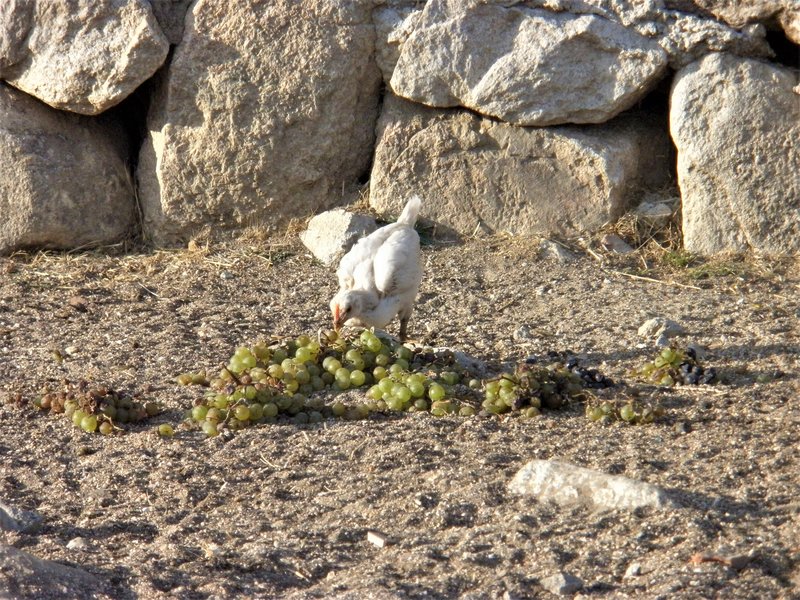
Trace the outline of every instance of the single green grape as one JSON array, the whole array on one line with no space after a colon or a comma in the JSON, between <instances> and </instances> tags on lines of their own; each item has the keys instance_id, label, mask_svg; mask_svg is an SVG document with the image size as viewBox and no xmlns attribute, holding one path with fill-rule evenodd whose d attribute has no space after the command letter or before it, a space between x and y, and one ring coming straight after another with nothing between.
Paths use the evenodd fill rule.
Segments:
<instances>
[{"instance_id":1,"label":"single green grape","mask_svg":"<svg viewBox=\"0 0 800 600\"><path fill-rule=\"evenodd\" d=\"M408 387L400 383L394 385L391 392L394 397L400 400L404 404L410 400L412 394Z\"/></svg>"},{"instance_id":2,"label":"single green grape","mask_svg":"<svg viewBox=\"0 0 800 600\"><path fill-rule=\"evenodd\" d=\"M365 373L360 370L354 370L350 372L350 382L352 386L357 387L364 385L366 378Z\"/></svg>"},{"instance_id":3,"label":"single green grape","mask_svg":"<svg viewBox=\"0 0 800 600\"><path fill-rule=\"evenodd\" d=\"M95 432L98 426L97 417L90 414L86 414L82 419L80 423L80 427L85 431L91 433Z\"/></svg>"},{"instance_id":4,"label":"single green grape","mask_svg":"<svg viewBox=\"0 0 800 600\"><path fill-rule=\"evenodd\" d=\"M630 422L634 420L636 416L635 413L634 408L631 404L627 404L620 409L620 418L626 422Z\"/></svg>"},{"instance_id":5,"label":"single green grape","mask_svg":"<svg viewBox=\"0 0 800 600\"><path fill-rule=\"evenodd\" d=\"M335 374L338 369L342 368L342 364L339 360L332 356L328 356L323 362L323 367L328 373Z\"/></svg>"},{"instance_id":6,"label":"single green grape","mask_svg":"<svg viewBox=\"0 0 800 600\"><path fill-rule=\"evenodd\" d=\"M173 427L169 424L164 423L159 425L157 429L158 434L163 437L171 437L174 435L174 431Z\"/></svg>"},{"instance_id":7,"label":"single green grape","mask_svg":"<svg viewBox=\"0 0 800 600\"><path fill-rule=\"evenodd\" d=\"M219 432L217 427L217 423L215 421L207 420L202 422L202 430L208 437L212 437L217 436Z\"/></svg>"},{"instance_id":8,"label":"single green grape","mask_svg":"<svg viewBox=\"0 0 800 600\"><path fill-rule=\"evenodd\" d=\"M196 421L202 421L205 419L208 412L208 408L204 405L197 405L192 408L191 414L192 418Z\"/></svg>"},{"instance_id":9,"label":"single green grape","mask_svg":"<svg viewBox=\"0 0 800 600\"><path fill-rule=\"evenodd\" d=\"M250 419L251 415L249 407L242 404L237 406L234 410L234 417L240 421L246 421Z\"/></svg>"},{"instance_id":10,"label":"single green grape","mask_svg":"<svg viewBox=\"0 0 800 600\"><path fill-rule=\"evenodd\" d=\"M428 396L432 402L436 402L441 400L446 396L446 392L443 386L439 384L434 382L429 386L428 391Z\"/></svg>"},{"instance_id":11,"label":"single green grape","mask_svg":"<svg viewBox=\"0 0 800 600\"><path fill-rule=\"evenodd\" d=\"M75 409L72 415L72 422L76 427L80 427L83 419L87 415L84 411L80 409Z\"/></svg>"}]
</instances>

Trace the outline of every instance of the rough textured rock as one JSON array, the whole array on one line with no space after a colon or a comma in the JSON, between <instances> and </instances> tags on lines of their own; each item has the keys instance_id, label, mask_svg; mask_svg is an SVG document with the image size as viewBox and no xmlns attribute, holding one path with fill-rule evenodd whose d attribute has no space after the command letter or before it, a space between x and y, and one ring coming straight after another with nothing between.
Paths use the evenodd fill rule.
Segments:
<instances>
[{"instance_id":1,"label":"rough textured rock","mask_svg":"<svg viewBox=\"0 0 800 600\"><path fill-rule=\"evenodd\" d=\"M109 598L102 581L90 573L82 570L39 558L22 550L0 543L0 598L92 598L105 599Z\"/></svg>"},{"instance_id":2,"label":"rough textured rock","mask_svg":"<svg viewBox=\"0 0 800 600\"><path fill-rule=\"evenodd\" d=\"M640 337L651 338L657 338L663 335L669 338L685 334L686 330L682 325L675 321L664 317L655 317L646 321L639 327L637 332Z\"/></svg>"},{"instance_id":3,"label":"rough textured rock","mask_svg":"<svg viewBox=\"0 0 800 600\"><path fill-rule=\"evenodd\" d=\"M596 15L620 24L659 44L667 53L671 68L680 68L710 52L724 51L747 56L767 57L773 55L765 39L765 30L761 24L744 25L740 31L710 18L666 8L661 0L535 0L500 1L505 5L521 4L577 14L587 14Z\"/></svg>"},{"instance_id":4,"label":"rough textured rock","mask_svg":"<svg viewBox=\"0 0 800 600\"><path fill-rule=\"evenodd\" d=\"M789 39L796 43L800 43L800 4L795 0L760 0L753 2L743 2L739 0L665 0L665 7L716 18L737 29L752 23L780 24Z\"/></svg>"},{"instance_id":5,"label":"rough textured rock","mask_svg":"<svg viewBox=\"0 0 800 600\"><path fill-rule=\"evenodd\" d=\"M16 0L3 2L0 8L0 78L56 108L89 115L97 114L120 102L158 69L166 58L169 46L152 13L149 4L140 0L78 0L68 3L45 0Z\"/></svg>"},{"instance_id":6,"label":"rough textured rock","mask_svg":"<svg viewBox=\"0 0 800 600\"><path fill-rule=\"evenodd\" d=\"M68 248L118 241L134 228L134 191L125 160L124 132L107 117L89 118L56 111L21 92L0 83L0 215L0 254L20 247L37 246Z\"/></svg>"},{"instance_id":7,"label":"rough textured rock","mask_svg":"<svg viewBox=\"0 0 800 600\"><path fill-rule=\"evenodd\" d=\"M386 97L378 128L378 142L370 185L370 204L380 212L399 213L404 198L417 193L423 198L423 216L438 223L437 234L508 231L517 234L573 234L595 229L623 213L635 189L644 184L659 186L669 179L667 165L657 166L660 158L670 153L667 133L631 114L600 126L569 126L545 128L522 128L483 118L467 111L429 108L391 96Z\"/></svg>"},{"instance_id":8,"label":"rough textured rock","mask_svg":"<svg viewBox=\"0 0 800 600\"><path fill-rule=\"evenodd\" d=\"M44 518L35 511L28 511L8 505L0 501L0 530L28 533L35 532L40 526Z\"/></svg>"},{"instance_id":9,"label":"rough textured rock","mask_svg":"<svg viewBox=\"0 0 800 600\"><path fill-rule=\"evenodd\" d=\"M583 581L579 578L571 574L562 572L558 572L550 576L543 578L540 582L543 587L552 594L557 595L572 595L583 587Z\"/></svg>"},{"instance_id":10,"label":"rough textured rock","mask_svg":"<svg viewBox=\"0 0 800 600\"><path fill-rule=\"evenodd\" d=\"M335 209L317 215L311 219L306 230L300 235L302 242L312 253L319 260L326 265L337 263L357 240L375 230L377 225L374 218L364 215L353 214L342 209Z\"/></svg>"},{"instance_id":11,"label":"rough textured rock","mask_svg":"<svg viewBox=\"0 0 800 600\"><path fill-rule=\"evenodd\" d=\"M678 150L678 175L681 192L684 243L687 250L702 254L711 254L723 251L758 250L773 253L800 252L800 144L800 97L792 88L798 84L796 74L790 70L756 60L741 58L725 54L713 54L691 65L678 73L673 84L670 121L672 135Z\"/></svg>"},{"instance_id":12,"label":"rough textured rock","mask_svg":"<svg viewBox=\"0 0 800 600\"><path fill-rule=\"evenodd\" d=\"M673 508L674 504L661 488L645 483L620 476L614 476L560 461L532 460L518 471L509 486L510 490L515 493L535 496L539 501L551 501L564 506L585 505L598 509L607 509L630 510L642 507L648 507L664 509Z\"/></svg>"},{"instance_id":13,"label":"rough textured rock","mask_svg":"<svg viewBox=\"0 0 800 600\"><path fill-rule=\"evenodd\" d=\"M381 70L384 82L389 84L396 64L400 55L400 48L412 31L416 22L421 16L422 12L414 0L408 0L408 2L379 7L372 13L376 31L376 46L375 55L378 66Z\"/></svg>"},{"instance_id":14,"label":"rough textured rock","mask_svg":"<svg viewBox=\"0 0 800 600\"><path fill-rule=\"evenodd\" d=\"M374 62L374 29L371 19L372 1L333 3L327 0L275 1L267 8L254 0L233 4L220 0L194 3L182 40L165 75L148 117L149 134L141 153L138 172L145 233L158 244L182 241L204 225L220 224L226 227L281 224L334 205L363 177L371 159L381 74Z\"/></svg>"},{"instance_id":15,"label":"rough textured rock","mask_svg":"<svg viewBox=\"0 0 800 600\"><path fill-rule=\"evenodd\" d=\"M662 77L667 64L667 54L654 42L609 20L593 15L575 15L528 8L484 4L476 1L429 0L411 36L404 42L391 81L391 88L400 96L435 107L463 106L517 125L548 125L564 123L602 123L633 105Z\"/></svg>"}]
</instances>

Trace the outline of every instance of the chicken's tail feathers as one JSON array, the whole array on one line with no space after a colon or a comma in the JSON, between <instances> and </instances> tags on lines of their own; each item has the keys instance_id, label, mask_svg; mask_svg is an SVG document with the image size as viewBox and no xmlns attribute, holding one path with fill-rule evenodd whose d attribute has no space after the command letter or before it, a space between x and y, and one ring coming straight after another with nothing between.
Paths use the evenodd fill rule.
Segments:
<instances>
[{"instance_id":1,"label":"chicken's tail feathers","mask_svg":"<svg viewBox=\"0 0 800 600\"><path fill-rule=\"evenodd\" d=\"M415 194L408 201L397 221L397 222L407 224L411 226L415 224L421 208L421 198Z\"/></svg>"}]
</instances>

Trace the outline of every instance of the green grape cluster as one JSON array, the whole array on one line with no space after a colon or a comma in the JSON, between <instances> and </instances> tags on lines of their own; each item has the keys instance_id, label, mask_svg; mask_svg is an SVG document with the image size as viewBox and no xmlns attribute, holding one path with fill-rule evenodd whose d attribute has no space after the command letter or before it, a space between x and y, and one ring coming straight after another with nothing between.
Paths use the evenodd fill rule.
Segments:
<instances>
[{"instance_id":1,"label":"green grape cluster","mask_svg":"<svg viewBox=\"0 0 800 600\"><path fill-rule=\"evenodd\" d=\"M585 412L587 419L593 422L599 422L605 424L615 421L621 421L632 424L650 424L664 415L665 411L661 405L647 406L631 400L622 404L608 400L587 402Z\"/></svg>"},{"instance_id":2,"label":"green grape cluster","mask_svg":"<svg viewBox=\"0 0 800 600\"><path fill-rule=\"evenodd\" d=\"M224 429L235 430L255 424L289 420L299 424L319 422L326 418L363 419L375 412L426 412L434 416L459 416L513 414L524 419L538 416L542 408L554 409L586 397L586 387L606 387L614 384L597 371L578 368L577 362L554 362L546 367L527 360L513 371L485 381L474 378L458 361L453 351L411 347L380 337L368 329L345 337L330 329L319 333L315 339L308 335L272 342L239 347L216 376L207 376L205 372L179 374L176 382L183 385L203 385L209 388L186 415L186 424L214 437ZM329 393L363 389L363 402L344 404Z\"/></svg>"},{"instance_id":3,"label":"green grape cluster","mask_svg":"<svg viewBox=\"0 0 800 600\"><path fill-rule=\"evenodd\" d=\"M202 429L208 436L215 436L224 428L236 430L253 424L275 422L279 418L289 418L296 423L315 423L332 416L352 420L365 418L375 411L427 411L438 416L457 414L465 416L475 413L474 405L455 399L455 388L462 380L460 368L450 356L445 357L416 352L402 344L380 338L368 329L353 337L345 337L332 330L319 333L317 340L306 335L272 344L259 343L251 347L239 347L216 377L205 379L205 374L183 373L176 378L179 384L207 385L209 389L187 415L187 421ZM364 401L350 407L338 401L327 403L321 391L330 390L340 392L353 389L366 390Z\"/></svg>"},{"instance_id":4,"label":"green grape cluster","mask_svg":"<svg viewBox=\"0 0 800 600\"><path fill-rule=\"evenodd\" d=\"M632 371L632 375L644 381L664 387L671 387L677 384L691 385L715 383L717 379L715 368L703 368L699 363L695 351L691 348L684 350L670 347L660 350L653 360Z\"/></svg>"},{"instance_id":5,"label":"green grape cluster","mask_svg":"<svg viewBox=\"0 0 800 600\"><path fill-rule=\"evenodd\" d=\"M41 410L48 410L52 413L63 414L72 421L75 426L89 433L99 432L104 435L124 431L123 425L129 423L137 423L161 412L160 406L156 402L144 401L102 385L93 386L84 380L74 385L64 380L62 389L56 391L47 389L32 403Z\"/></svg>"},{"instance_id":6,"label":"green grape cluster","mask_svg":"<svg viewBox=\"0 0 800 600\"><path fill-rule=\"evenodd\" d=\"M482 405L484 410L493 414L501 414L511 411L521 411L521 416L531 418L539 415L542 407L557 409L570 402L585 399L585 383L579 374L575 373L559 362L544 366L529 362L518 364L514 373L505 373L484 383L485 398Z\"/></svg>"}]
</instances>

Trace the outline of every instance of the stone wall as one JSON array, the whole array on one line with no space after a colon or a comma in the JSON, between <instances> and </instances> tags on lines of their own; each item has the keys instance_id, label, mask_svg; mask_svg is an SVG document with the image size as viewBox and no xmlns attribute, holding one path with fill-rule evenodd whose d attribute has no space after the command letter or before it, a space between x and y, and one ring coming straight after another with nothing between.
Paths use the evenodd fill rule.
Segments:
<instances>
[{"instance_id":1,"label":"stone wall","mask_svg":"<svg viewBox=\"0 0 800 600\"><path fill-rule=\"evenodd\" d=\"M75 0L69 10L47 0L14 0L0 4L0 211L0 253L28 247L75 248L141 235L153 245L183 244L203 228L222 234L252 225L275 229L354 199L368 180L370 203L380 212L394 214L412 193L424 197L423 214L443 236L499 232L572 236L591 232L656 194L681 198L685 248L705 255L730 250L794 253L800 250L800 98L800 9L794 0L741 3L718 0L276 0L266 3L253 0Z\"/></svg>"}]
</instances>

